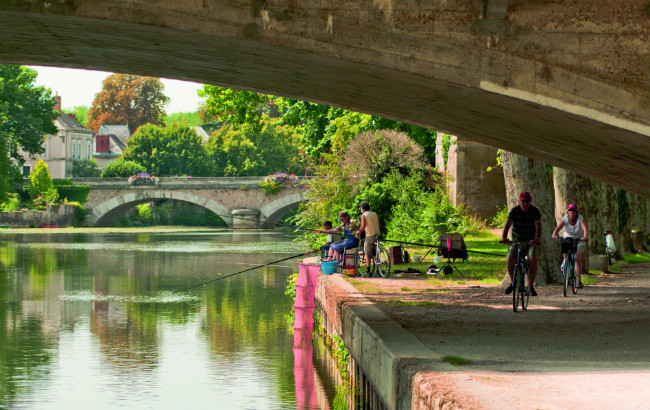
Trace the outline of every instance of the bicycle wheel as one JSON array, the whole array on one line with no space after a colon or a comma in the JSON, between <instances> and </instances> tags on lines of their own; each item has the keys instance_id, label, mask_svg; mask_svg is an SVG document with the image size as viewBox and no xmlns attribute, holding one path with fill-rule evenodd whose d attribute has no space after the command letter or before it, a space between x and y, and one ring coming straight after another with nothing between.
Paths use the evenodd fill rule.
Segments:
<instances>
[{"instance_id":1,"label":"bicycle wheel","mask_svg":"<svg viewBox=\"0 0 650 410\"><path fill-rule=\"evenodd\" d=\"M366 266L366 261L367 255L365 255L364 251L360 249L355 255L354 264L357 275L361 276L365 276ZM372 272L374 267L371 263L370 273L369 271L369 276L372 276Z\"/></svg>"},{"instance_id":2,"label":"bicycle wheel","mask_svg":"<svg viewBox=\"0 0 650 410\"><path fill-rule=\"evenodd\" d=\"M522 274L522 275L520 279L521 286L520 284L521 290L520 295L522 307L523 310L527 310L528 303L530 294L529 287L528 289L525 285L526 281L526 274Z\"/></svg>"},{"instance_id":3,"label":"bicycle wheel","mask_svg":"<svg viewBox=\"0 0 650 410\"><path fill-rule=\"evenodd\" d=\"M564 260L563 277L564 287L563 294L565 298L567 295L567 290L569 286L570 276L570 269L569 267L570 263L570 259L567 255Z\"/></svg>"},{"instance_id":4,"label":"bicycle wheel","mask_svg":"<svg viewBox=\"0 0 650 410\"><path fill-rule=\"evenodd\" d=\"M520 277L520 272L521 268L518 264L515 269L513 280L513 312L517 312L518 308L519 298L520 285L519 287Z\"/></svg>"},{"instance_id":5,"label":"bicycle wheel","mask_svg":"<svg viewBox=\"0 0 650 410\"><path fill-rule=\"evenodd\" d=\"M379 251L379 255L376 255L375 260L375 265L378 272L380 276L385 278L389 276L391 267L391 264L389 252L384 248L380 247Z\"/></svg>"},{"instance_id":6,"label":"bicycle wheel","mask_svg":"<svg viewBox=\"0 0 650 410\"><path fill-rule=\"evenodd\" d=\"M571 273L570 277L571 279L571 283L572 291L574 295L577 294L577 278L574 265L573 265L571 269Z\"/></svg>"}]
</instances>

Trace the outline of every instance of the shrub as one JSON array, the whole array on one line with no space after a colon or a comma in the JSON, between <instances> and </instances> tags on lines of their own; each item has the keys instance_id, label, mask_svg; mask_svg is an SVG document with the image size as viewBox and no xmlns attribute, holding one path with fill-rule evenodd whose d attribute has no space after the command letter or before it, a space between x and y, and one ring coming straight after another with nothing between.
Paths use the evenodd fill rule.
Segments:
<instances>
[{"instance_id":1,"label":"shrub","mask_svg":"<svg viewBox=\"0 0 650 410\"><path fill-rule=\"evenodd\" d=\"M72 185L68 186L65 185L61 186L55 186L60 198L65 201L85 203L87 196L91 189L90 185Z\"/></svg>"},{"instance_id":2,"label":"shrub","mask_svg":"<svg viewBox=\"0 0 650 410\"><path fill-rule=\"evenodd\" d=\"M94 159L81 159L77 160L72 160L72 173L73 177L99 177L102 171L101 170Z\"/></svg>"},{"instance_id":3,"label":"shrub","mask_svg":"<svg viewBox=\"0 0 650 410\"><path fill-rule=\"evenodd\" d=\"M118 177L129 177L137 174L146 172L145 168L141 165L135 162L131 161L126 161L122 159L119 159L106 165L103 170L101 174L101 178Z\"/></svg>"},{"instance_id":4,"label":"shrub","mask_svg":"<svg viewBox=\"0 0 650 410\"><path fill-rule=\"evenodd\" d=\"M52 205L59 201L59 197L57 189L52 187L51 189L40 195L33 200L34 204L37 209L44 209L48 205Z\"/></svg>"},{"instance_id":5,"label":"shrub","mask_svg":"<svg viewBox=\"0 0 650 410\"><path fill-rule=\"evenodd\" d=\"M16 193L15 193L8 194L7 200L0 207L3 212L6 212L19 211L21 207L21 201L19 195Z\"/></svg>"},{"instance_id":6,"label":"shrub","mask_svg":"<svg viewBox=\"0 0 650 410\"><path fill-rule=\"evenodd\" d=\"M51 190L53 187L53 183L49 171L48 165L42 160L38 160L36 164L32 173L30 174L29 179L30 182L27 188L29 192L32 199L35 199Z\"/></svg>"},{"instance_id":7,"label":"shrub","mask_svg":"<svg viewBox=\"0 0 650 410\"><path fill-rule=\"evenodd\" d=\"M149 203L143 203L145 204L140 204L136 206L138 214L142 222L147 223L151 222L152 216L152 210Z\"/></svg>"},{"instance_id":8,"label":"shrub","mask_svg":"<svg viewBox=\"0 0 650 410\"><path fill-rule=\"evenodd\" d=\"M86 211L85 207L78 202L74 201L67 201L67 200L63 202L66 205L71 205L75 206L75 217L74 226L80 226L83 222L85 219L86 215Z\"/></svg>"},{"instance_id":9,"label":"shrub","mask_svg":"<svg viewBox=\"0 0 650 410\"><path fill-rule=\"evenodd\" d=\"M72 179L70 178L61 178L59 179L53 179L53 184L55 187L64 186L71 186L72 184Z\"/></svg>"},{"instance_id":10,"label":"shrub","mask_svg":"<svg viewBox=\"0 0 650 410\"><path fill-rule=\"evenodd\" d=\"M263 191L268 195L276 194L282 190L284 186L282 183L274 181L260 181L259 185L260 185Z\"/></svg>"},{"instance_id":11,"label":"shrub","mask_svg":"<svg viewBox=\"0 0 650 410\"><path fill-rule=\"evenodd\" d=\"M491 220L489 225L494 228L503 227L505 224L509 213L508 206L507 204L502 207L496 207L497 209L497 213Z\"/></svg>"}]
</instances>

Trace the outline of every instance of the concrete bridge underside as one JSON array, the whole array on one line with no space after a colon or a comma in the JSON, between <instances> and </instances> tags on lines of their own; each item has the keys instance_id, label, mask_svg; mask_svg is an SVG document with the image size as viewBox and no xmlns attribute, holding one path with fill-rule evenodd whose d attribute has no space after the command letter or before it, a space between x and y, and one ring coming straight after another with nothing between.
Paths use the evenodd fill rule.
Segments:
<instances>
[{"instance_id":1,"label":"concrete bridge underside","mask_svg":"<svg viewBox=\"0 0 650 410\"><path fill-rule=\"evenodd\" d=\"M173 78L253 90L347 108L444 131L566 168L650 198L650 8L647 0L559 0L552 2L518 0L371 0L354 2L339 0L301 2L293 0L210 1L134 0L129 2L100 0L0 1L0 62L84 68Z\"/></svg>"}]
</instances>

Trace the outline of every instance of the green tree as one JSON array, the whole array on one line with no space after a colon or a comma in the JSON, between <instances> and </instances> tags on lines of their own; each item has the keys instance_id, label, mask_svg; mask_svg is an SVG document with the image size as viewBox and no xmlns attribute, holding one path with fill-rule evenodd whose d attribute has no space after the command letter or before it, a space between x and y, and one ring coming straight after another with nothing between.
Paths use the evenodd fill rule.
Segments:
<instances>
[{"instance_id":1,"label":"green tree","mask_svg":"<svg viewBox=\"0 0 650 410\"><path fill-rule=\"evenodd\" d=\"M77 121L78 122L85 127L89 126L88 125L88 117L89 109L91 109L87 106L76 106L69 110L64 110L65 113L74 115Z\"/></svg>"},{"instance_id":2,"label":"green tree","mask_svg":"<svg viewBox=\"0 0 650 410\"><path fill-rule=\"evenodd\" d=\"M36 199L39 196L44 194L53 189L53 182L49 172L49 166L42 160L38 160L34 167L34 168L29 177L29 184L27 189L32 199Z\"/></svg>"},{"instance_id":3,"label":"green tree","mask_svg":"<svg viewBox=\"0 0 650 410\"><path fill-rule=\"evenodd\" d=\"M141 165L133 161L128 161L121 158L106 165L102 171L101 176L102 178L121 177L129 177L136 174L141 173L145 173L146 169Z\"/></svg>"},{"instance_id":4,"label":"green tree","mask_svg":"<svg viewBox=\"0 0 650 410\"><path fill-rule=\"evenodd\" d=\"M44 153L44 134L55 134L57 130L53 122L59 114L53 108L55 103L48 88L34 86L37 75L36 71L24 66L0 64L0 203L4 202L8 193L13 192L13 184L22 180L20 169L25 162L21 151L31 154Z\"/></svg>"},{"instance_id":5,"label":"green tree","mask_svg":"<svg viewBox=\"0 0 650 410\"><path fill-rule=\"evenodd\" d=\"M167 115L164 120L165 125L169 126L173 124L180 124L190 126L201 126L203 123L198 112L180 112Z\"/></svg>"},{"instance_id":6,"label":"green tree","mask_svg":"<svg viewBox=\"0 0 650 410\"><path fill-rule=\"evenodd\" d=\"M298 137L295 133L293 127L279 125L278 121L263 115L260 121L261 127L259 132L252 132L247 128L229 124L214 132L208 143L208 151L215 165L215 176L242 176L265 175L279 171L299 174L304 171L300 152L298 148Z\"/></svg>"},{"instance_id":7,"label":"green tree","mask_svg":"<svg viewBox=\"0 0 650 410\"><path fill-rule=\"evenodd\" d=\"M149 123L162 125L165 116L164 107L170 100L163 92L164 87L160 79L156 78L125 74L111 74L102 82L102 90L96 95L88 114L88 126L96 132L102 124L128 124L132 133L142 125Z\"/></svg>"},{"instance_id":8,"label":"green tree","mask_svg":"<svg viewBox=\"0 0 650 410\"><path fill-rule=\"evenodd\" d=\"M94 159L82 159L78 160L72 160L72 177L99 177L101 174L101 170L98 165Z\"/></svg>"},{"instance_id":9,"label":"green tree","mask_svg":"<svg viewBox=\"0 0 650 410\"><path fill-rule=\"evenodd\" d=\"M175 124L163 129L152 124L146 124L138 129L129 139L123 155L124 159L138 163L145 167L152 174L158 176L184 175L201 176L209 176L212 170L212 164L202 138L198 136L194 130L187 125Z\"/></svg>"},{"instance_id":10,"label":"green tree","mask_svg":"<svg viewBox=\"0 0 650 410\"><path fill-rule=\"evenodd\" d=\"M296 131L300 136L300 147L309 157L318 158L322 152L339 152L345 149L353 136L363 131L387 129L405 132L424 149L426 157L430 164L435 164L435 149L436 131L383 118L342 109L293 99L272 96L241 90L233 90L221 87L206 86L198 94L206 99L206 112L217 115L220 120L258 131L262 128L262 115L266 112L277 112L281 117L284 124L296 127Z\"/></svg>"}]
</instances>

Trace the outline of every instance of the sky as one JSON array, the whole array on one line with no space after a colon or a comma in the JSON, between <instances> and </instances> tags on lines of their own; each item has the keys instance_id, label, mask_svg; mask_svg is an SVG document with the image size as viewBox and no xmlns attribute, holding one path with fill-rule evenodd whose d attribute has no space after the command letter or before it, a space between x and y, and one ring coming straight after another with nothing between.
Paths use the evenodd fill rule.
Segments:
<instances>
[{"instance_id":1,"label":"sky","mask_svg":"<svg viewBox=\"0 0 650 410\"><path fill-rule=\"evenodd\" d=\"M50 88L53 94L58 93L62 98L62 109L71 109L76 106L91 106L96 93L100 92L102 87L102 81L112 73L108 72L76 69L34 66L28 66L39 73L35 84ZM202 99L196 93L204 85L195 83L168 79L161 79L164 86L164 93L171 99L166 108L166 113L171 114L179 112L195 112Z\"/></svg>"}]
</instances>

